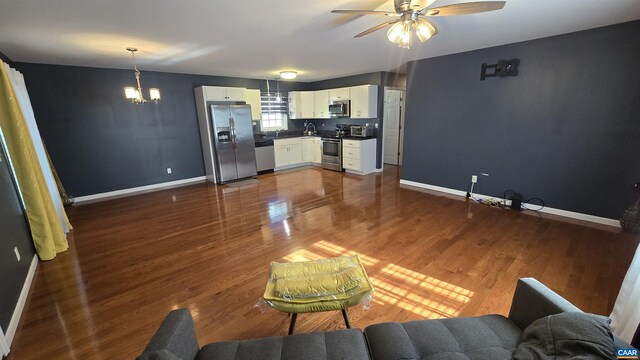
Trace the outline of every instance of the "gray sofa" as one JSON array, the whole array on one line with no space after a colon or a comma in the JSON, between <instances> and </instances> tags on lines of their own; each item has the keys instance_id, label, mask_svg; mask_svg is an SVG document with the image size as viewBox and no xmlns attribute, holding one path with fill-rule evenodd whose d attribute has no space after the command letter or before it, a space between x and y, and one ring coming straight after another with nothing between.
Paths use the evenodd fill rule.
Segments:
<instances>
[{"instance_id":1,"label":"gray sofa","mask_svg":"<svg viewBox=\"0 0 640 360\"><path fill-rule=\"evenodd\" d=\"M534 321L545 316L566 312L581 312L581 310L533 278L518 279L508 318L497 314L474 317L416 321L403 323L382 323L369 326L362 332L357 329L299 334L291 336L211 343L199 348L191 316L187 309L174 310L169 314L138 359L187 360L303 359L325 360L354 359L394 360L421 359L427 360L486 359L490 360L511 359L513 352L519 343L523 330ZM628 344L614 336L615 348L629 348Z\"/></svg>"}]
</instances>

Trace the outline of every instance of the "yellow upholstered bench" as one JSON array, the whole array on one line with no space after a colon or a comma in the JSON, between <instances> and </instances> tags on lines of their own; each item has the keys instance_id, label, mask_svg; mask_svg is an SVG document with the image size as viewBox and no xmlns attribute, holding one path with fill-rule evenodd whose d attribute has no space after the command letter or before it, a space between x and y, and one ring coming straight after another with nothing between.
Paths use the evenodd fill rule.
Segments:
<instances>
[{"instance_id":1,"label":"yellow upholstered bench","mask_svg":"<svg viewBox=\"0 0 640 360\"><path fill-rule=\"evenodd\" d=\"M341 310L347 327L351 328L349 322L346 310L347 308L371 299L373 288L359 257L356 255L309 261L285 263L271 262L269 277L263 298L270 306L280 311L292 314L289 334L293 333L298 312L302 313Z\"/></svg>"}]
</instances>

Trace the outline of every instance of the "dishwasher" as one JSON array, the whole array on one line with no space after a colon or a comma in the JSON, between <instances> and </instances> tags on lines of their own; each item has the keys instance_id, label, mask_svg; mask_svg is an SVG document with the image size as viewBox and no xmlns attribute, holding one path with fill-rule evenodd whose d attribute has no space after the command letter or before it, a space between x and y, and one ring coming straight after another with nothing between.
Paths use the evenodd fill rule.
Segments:
<instances>
[{"instance_id":1,"label":"dishwasher","mask_svg":"<svg viewBox=\"0 0 640 360\"><path fill-rule=\"evenodd\" d=\"M273 172L275 165L274 143L272 139L263 139L255 141L255 148L256 166L258 174L262 173Z\"/></svg>"}]
</instances>

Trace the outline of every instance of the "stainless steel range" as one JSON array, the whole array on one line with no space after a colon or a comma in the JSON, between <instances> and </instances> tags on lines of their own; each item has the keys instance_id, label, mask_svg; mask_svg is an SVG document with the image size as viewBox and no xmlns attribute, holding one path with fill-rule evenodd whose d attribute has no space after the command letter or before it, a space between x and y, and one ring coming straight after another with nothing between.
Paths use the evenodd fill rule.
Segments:
<instances>
[{"instance_id":1,"label":"stainless steel range","mask_svg":"<svg viewBox=\"0 0 640 360\"><path fill-rule=\"evenodd\" d=\"M343 172L342 159L342 137L349 136L350 126L345 124L336 124L336 133L334 137L322 137L322 155L321 166L326 169Z\"/></svg>"},{"instance_id":2,"label":"stainless steel range","mask_svg":"<svg viewBox=\"0 0 640 360\"><path fill-rule=\"evenodd\" d=\"M321 139L322 143L322 154L321 167L327 169L337 171L343 171L342 162L342 138L326 138L324 137Z\"/></svg>"}]
</instances>

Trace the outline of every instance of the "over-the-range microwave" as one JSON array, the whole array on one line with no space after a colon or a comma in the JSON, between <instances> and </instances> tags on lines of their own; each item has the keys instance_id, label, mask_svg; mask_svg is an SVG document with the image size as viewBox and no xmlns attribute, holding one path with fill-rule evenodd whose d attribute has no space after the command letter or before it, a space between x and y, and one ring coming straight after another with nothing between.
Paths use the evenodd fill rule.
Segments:
<instances>
[{"instance_id":1,"label":"over-the-range microwave","mask_svg":"<svg viewBox=\"0 0 640 360\"><path fill-rule=\"evenodd\" d=\"M329 116L332 118L350 117L350 100L342 100L340 101L331 101L329 105Z\"/></svg>"}]
</instances>

